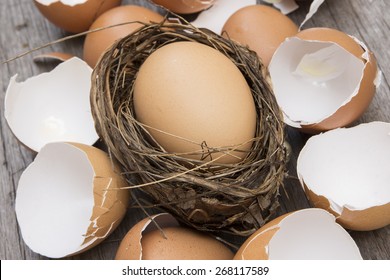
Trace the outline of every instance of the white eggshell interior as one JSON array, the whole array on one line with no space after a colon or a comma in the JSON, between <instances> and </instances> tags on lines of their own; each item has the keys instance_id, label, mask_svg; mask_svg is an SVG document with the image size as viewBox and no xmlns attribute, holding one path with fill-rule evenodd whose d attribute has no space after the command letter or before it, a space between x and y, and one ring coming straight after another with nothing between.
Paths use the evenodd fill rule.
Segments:
<instances>
[{"instance_id":1,"label":"white eggshell interior","mask_svg":"<svg viewBox=\"0 0 390 280\"><path fill-rule=\"evenodd\" d=\"M300 153L297 164L297 172L301 181L316 194L326 197L329 201L333 210L340 214L345 207L351 210L361 210L390 203L390 123L380 122L373 122L352 127L336 129L310 138Z\"/></svg>"},{"instance_id":2,"label":"white eggshell interior","mask_svg":"<svg viewBox=\"0 0 390 280\"><path fill-rule=\"evenodd\" d=\"M235 12L241 8L247 6L256 4L256 0L239 0L241 1L233 0L217 0L210 8L206 10L201 12L197 18L191 23L197 27L207 28L218 34L220 34L222 30L223 26L229 17Z\"/></svg>"},{"instance_id":3,"label":"white eggshell interior","mask_svg":"<svg viewBox=\"0 0 390 280\"><path fill-rule=\"evenodd\" d=\"M73 6L80 4L82 4L88 1L89 0L34 0L36 1L43 5L44 5L48 6L56 2L60 2L66 5Z\"/></svg>"},{"instance_id":4,"label":"white eggshell interior","mask_svg":"<svg viewBox=\"0 0 390 280\"><path fill-rule=\"evenodd\" d=\"M345 229L335 222L334 216L322 209L311 208L298 211L286 216L278 225L279 228L270 241L268 247L269 260L355 260L362 259L357 245Z\"/></svg>"},{"instance_id":5,"label":"white eggshell interior","mask_svg":"<svg viewBox=\"0 0 390 280\"><path fill-rule=\"evenodd\" d=\"M275 0L271 1L266 1L264 2L273 3L273 6L281 11L281 13L282 13L286 15L294 11L299 8L299 7L295 0Z\"/></svg>"},{"instance_id":6,"label":"white eggshell interior","mask_svg":"<svg viewBox=\"0 0 390 280\"><path fill-rule=\"evenodd\" d=\"M89 226L94 204L93 189L93 181L95 174L87 155L81 150L68 143L50 143L43 147L34 160L23 173L18 184L15 206L16 214L23 239L30 249L39 254L52 258L60 258L76 252L83 248L83 243Z\"/></svg>"},{"instance_id":7,"label":"white eggshell interior","mask_svg":"<svg viewBox=\"0 0 390 280\"><path fill-rule=\"evenodd\" d=\"M86 144L92 144L96 142L98 138L95 128L89 100L91 84L91 77L92 69L83 61L78 58L74 57L60 64L53 70L28 79L23 82L16 82L17 75L13 76L10 81L6 94L5 101L5 117L10 127L14 134L20 141L33 150L39 151L46 143L60 141L68 141Z\"/></svg>"},{"instance_id":8,"label":"white eggshell interior","mask_svg":"<svg viewBox=\"0 0 390 280\"><path fill-rule=\"evenodd\" d=\"M279 105L283 111L286 123L295 127L300 127L301 125L318 123L335 113L340 107L348 103L358 92L364 69L364 62L357 58L353 55L337 44L330 42L308 41L292 37L286 39L278 48L271 60L269 68L276 98Z\"/></svg>"}]
</instances>

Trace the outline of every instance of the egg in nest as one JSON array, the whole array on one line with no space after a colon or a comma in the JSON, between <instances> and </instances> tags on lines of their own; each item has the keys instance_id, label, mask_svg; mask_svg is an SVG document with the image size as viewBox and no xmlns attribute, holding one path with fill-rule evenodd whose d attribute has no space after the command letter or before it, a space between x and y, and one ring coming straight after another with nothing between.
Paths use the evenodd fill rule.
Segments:
<instances>
[{"instance_id":1,"label":"egg in nest","mask_svg":"<svg viewBox=\"0 0 390 280\"><path fill-rule=\"evenodd\" d=\"M144 62L140 68L134 84L134 109L137 120L141 122L157 143L162 149L186 158L232 164L240 162L250 151L256 128L256 110L251 90L245 78L235 64L219 51L203 44L194 42L176 42L164 46L153 52Z\"/></svg>"}]
</instances>

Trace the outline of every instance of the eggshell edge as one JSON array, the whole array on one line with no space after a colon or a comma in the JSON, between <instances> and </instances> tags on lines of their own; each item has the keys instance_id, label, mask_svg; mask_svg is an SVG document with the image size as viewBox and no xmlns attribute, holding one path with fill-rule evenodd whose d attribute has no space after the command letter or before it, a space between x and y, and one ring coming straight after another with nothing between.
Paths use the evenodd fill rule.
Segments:
<instances>
[{"instance_id":1,"label":"eggshell edge","mask_svg":"<svg viewBox=\"0 0 390 280\"><path fill-rule=\"evenodd\" d=\"M82 253L99 244L115 230L123 219L127 211L130 197L128 189L124 189L127 185L126 181L118 172L118 168L109 158L105 152L92 146L73 142L65 142L78 149L86 155L95 173L93 182L94 206L90 220L90 225L86 231L84 243L81 245L80 250L69 255L67 257Z\"/></svg>"},{"instance_id":2,"label":"eggshell edge","mask_svg":"<svg viewBox=\"0 0 390 280\"><path fill-rule=\"evenodd\" d=\"M365 54L368 54L369 59L365 61L363 73L357 92L337 110L330 116L317 123L308 125L301 125L300 130L305 133L312 134L316 134L320 132L327 131L339 127L347 126L357 120L366 110L374 97L376 90L376 79L378 74L378 70L376 60L372 52L366 50ZM352 110L349 108L360 108L360 110ZM359 106L359 104L368 104L365 106Z\"/></svg>"},{"instance_id":3,"label":"eggshell edge","mask_svg":"<svg viewBox=\"0 0 390 280\"><path fill-rule=\"evenodd\" d=\"M124 237L121 242L118 248L116 253L115 260L142 260L142 246L141 242L143 234L149 231L156 229L155 223L157 223L159 227L163 228L169 226L179 226L178 222L171 214L165 213L159 213L145 218L133 226ZM131 250L129 250L131 246Z\"/></svg>"},{"instance_id":4,"label":"eggshell edge","mask_svg":"<svg viewBox=\"0 0 390 280\"><path fill-rule=\"evenodd\" d=\"M69 142L72 145L84 152L88 158L95 173L95 176L93 181L94 203L94 207L91 218L91 223L87 231L84 244L90 244L91 242L95 245L101 242L106 237L114 231L126 214L130 198L129 194L129 190L125 189L127 182L119 173L119 168L114 162L110 160L109 156L103 151L94 147L79 143Z\"/></svg>"},{"instance_id":5,"label":"eggshell edge","mask_svg":"<svg viewBox=\"0 0 390 280\"><path fill-rule=\"evenodd\" d=\"M378 229L386 226L390 224L390 215L383 215L383 213L390 213L390 202L386 204L371 207L361 210L351 210L346 205L342 206L342 211L339 213L332 209L331 204L329 199L322 195L318 195L311 190L306 184L302 178L300 177L301 184L309 201L314 207L321 208L327 211L335 216L337 222L342 226L347 229L358 231L368 231Z\"/></svg>"},{"instance_id":6,"label":"eggshell edge","mask_svg":"<svg viewBox=\"0 0 390 280\"><path fill-rule=\"evenodd\" d=\"M236 253L233 259L236 260L244 260L253 259L264 260L268 260L268 245L270 241L274 235L279 229L279 225L282 220L287 216L292 213L287 213L272 220L266 224L248 238L244 242ZM248 250L248 246L255 244L259 251Z\"/></svg>"},{"instance_id":7,"label":"eggshell edge","mask_svg":"<svg viewBox=\"0 0 390 280\"><path fill-rule=\"evenodd\" d=\"M47 79L59 76L70 69L74 67L85 67L85 71L89 71L90 76L92 72L92 68L84 61L77 57L71 57L58 65L53 69L51 71L42 73L32 76L28 78L23 81L17 82L18 74L13 75L10 79L5 95L4 100L4 116L8 125L8 126L18 142L30 150L34 152L39 152L41 147L31 145L17 132L13 126L12 121L11 115L9 108L10 99L13 99L12 95L18 95L18 88L26 84L35 79L39 80ZM81 141L85 144L94 144L99 138L95 126L91 123L94 131L92 136L88 137L90 141ZM93 119L91 114L90 120L92 123ZM91 83L90 78L87 82ZM44 144L40 145L43 146Z\"/></svg>"},{"instance_id":8,"label":"eggshell edge","mask_svg":"<svg viewBox=\"0 0 390 280\"><path fill-rule=\"evenodd\" d=\"M87 31L95 19L101 14L105 11L121 4L122 0L103 1L100 3L95 3L96 1L87 0L82 3L74 5L67 5L61 1L57 1L52 3L48 5L45 5L36 0L34 0L35 5L42 15L55 25L69 32L74 33L78 33L82 32ZM85 13L90 10L96 10L96 13Z\"/></svg>"}]
</instances>

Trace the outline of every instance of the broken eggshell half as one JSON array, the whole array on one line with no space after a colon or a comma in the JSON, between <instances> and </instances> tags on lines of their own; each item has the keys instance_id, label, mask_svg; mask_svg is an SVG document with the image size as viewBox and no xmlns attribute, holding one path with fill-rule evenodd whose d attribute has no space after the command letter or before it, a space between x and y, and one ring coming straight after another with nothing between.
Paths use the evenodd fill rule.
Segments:
<instances>
[{"instance_id":1,"label":"broken eggshell half","mask_svg":"<svg viewBox=\"0 0 390 280\"><path fill-rule=\"evenodd\" d=\"M89 249L103 241L119 224L126 212L129 198L128 190L124 189L126 182L119 174L116 168L106 153L92 146L76 143L57 142L46 144L37 155L35 159L22 174L17 187L15 206L16 215L23 239L30 249L37 253L50 258L61 258L80 253Z\"/></svg>"},{"instance_id":2,"label":"broken eggshell half","mask_svg":"<svg viewBox=\"0 0 390 280\"><path fill-rule=\"evenodd\" d=\"M167 213L160 213L144 219L131 228L121 242L116 255L115 259L120 260L177 260L230 260L235 256L229 248L212 236L194 229L182 226L179 223L173 216Z\"/></svg>"},{"instance_id":3,"label":"broken eggshell half","mask_svg":"<svg viewBox=\"0 0 390 280\"><path fill-rule=\"evenodd\" d=\"M17 75L12 77L7 89L5 99L5 110L4 114L8 124L13 133L19 141L34 151L38 152L44 145L50 142L67 141L76 142L91 145L95 143L99 138L95 129L89 99L91 84L91 77L92 69L83 61L75 57L67 60L59 65L50 72L41 74L30 78L23 82L16 82Z\"/></svg>"},{"instance_id":4,"label":"broken eggshell half","mask_svg":"<svg viewBox=\"0 0 390 280\"><path fill-rule=\"evenodd\" d=\"M122 0L34 0L34 2L39 11L51 22L57 26L71 33L77 33L87 31L95 19L101 14L108 10L121 4Z\"/></svg>"},{"instance_id":5,"label":"broken eggshell half","mask_svg":"<svg viewBox=\"0 0 390 280\"><path fill-rule=\"evenodd\" d=\"M271 221L262 227L249 237L242 245L237 252L234 258L236 260L361 260L362 258L357 245L345 229L335 222L335 217L323 209L313 208L309 208L285 214Z\"/></svg>"},{"instance_id":6,"label":"broken eggshell half","mask_svg":"<svg viewBox=\"0 0 390 280\"><path fill-rule=\"evenodd\" d=\"M315 207L323 208L334 214L338 223L346 228L354 230L371 230L383 227L390 224L390 190L389 186L390 178L390 123L380 122L372 122L349 128L343 128L337 129L311 137L301 151L298 158L297 167L298 176L308 198Z\"/></svg>"},{"instance_id":7,"label":"broken eggshell half","mask_svg":"<svg viewBox=\"0 0 390 280\"><path fill-rule=\"evenodd\" d=\"M369 105L375 93L378 80L378 71L375 58L362 42L338 30L327 28L311 28L300 32L294 37L287 38L277 49L270 62L269 69L276 99L284 114L284 120L286 124L312 134L340 127L348 126L362 115Z\"/></svg>"}]
</instances>

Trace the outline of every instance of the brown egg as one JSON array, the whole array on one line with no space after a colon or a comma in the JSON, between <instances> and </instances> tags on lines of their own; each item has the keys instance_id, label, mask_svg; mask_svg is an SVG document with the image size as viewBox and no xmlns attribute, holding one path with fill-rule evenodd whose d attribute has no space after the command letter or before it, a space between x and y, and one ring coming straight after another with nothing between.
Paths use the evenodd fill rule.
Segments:
<instances>
[{"instance_id":1,"label":"brown egg","mask_svg":"<svg viewBox=\"0 0 390 280\"><path fill-rule=\"evenodd\" d=\"M151 0L155 3L162 6L175 13L182 14L187 14L199 12L208 8L213 4L215 0L207 0L209 1L201 0Z\"/></svg>"},{"instance_id":2,"label":"brown egg","mask_svg":"<svg viewBox=\"0 0 390 280\"><path fill-rule=\"evenodd\" d=\"M190 259L197 260L204 260L208 259L212 260L229 259L233 259L233 253L225 246L214 238L206 234L197 231L182 227L168 227L163 229L163 233L166 235L166 239L161 232L157 230L145 234L142 241L143 249L143 259L156 260L162 259L169 260L175 259L186 260Z\"/></svg>"},{"instance_id":3,"label":"brown egg","mask_svg":"<svg viewBox=\"0 0 390 280\"><path fill-rule=\"evenodd\" d=\"M226 22L222 30L223 36L228 37L244 45L247 45L256 52L267 67L273 54L277 48L287 37L294 36L298 31L297 25L285 15L279 11L271 7L263 5L252 5L240 9L230 16Z\"/></svg>"},{"instance_id":4,"label":"brown egg","mask_svg":"<svg viewBox=\"0 0 390 280\"><path fill-rule=\"evenodd\" d=\"M75 1L67 1L52 0L50 1L34 0L35 4L41 13L51 22L57 26L71 33L77 33L87 31L95 19L100 15L106 11L121 4L121 0L79 0L80 4L74 5ZM44 4L42 3L52 3L50 4ZM69 2L69 4L65 3Z\"/></svg>"},{"instance_id":5,"label":"brown egg","mask_svg":"<svg viewBox=\"0 0 390 280\"><path fill-rule=\"evenodd\" d=\"M232 251L222 243L210 235L185 227L181 227L175 219L169 214L165 213L161 213L145 219L136 224L126 235L121 242L116 255L115 259L126 260L206 260L231 260L234 255ZM163 230L161 231L156 227L156 223Z\"/></svg>"},{"instance_id":6,"label":"brown egg","mask_svg":"<svg viewBox=\"0 0 390 280\"><path fill-rule=\"evenodd\" d=\"M346 104L340 107L334 114L320 122L315 124L302 126L301 130L310 133L316 133L329 130L334 128L347 126L355 121L363 114L370 104L375 94L376 88L375 81L377 74L377 65L375 57L371 51L363 49L361 45L354 38L347 34L336 29L324 28L312 28L301 31L297 35L297 37L304 40L313 40L323 42L333 42L339 45L365 63L364 70L360 84L358 93ZM363 57L366 52L368 57Z\"/></svg>"},{"instance_id":7,"label":"brown egg","mask_svg":"<svg viewBox=\"0 0 390 280\"><path fill-rule=\"evenodd\" d=\"M126 36L139 28L142 25L136 21L147 23L154 22L159 22L163 20L163 16L151 10L144 7L132 5L127 5L114 8L99 16L89 29L92 30L99 28L111 26L117 24L129 22L134 22L128 24L109 28L88 34L85 39L83 56L85 61L92 67L94 67L103 52L117 40Z\"/></svg>"},{"instance_id":8,"label":"brown egg","mask_svg":"<svg viewBox=\"0 0 390 280\"><path fill-rule=\"evenodd\" d=\"M243 75L233 62L220 52L213 48L196 42L176 42L164 46L152 53L141 66L135 81L134 90L134 106L136 117L146 128L154 138L167 152L176 153L186 158L208 161L212 160L219 163L238 163L246 156L251 147L256 127L256 110L251 90ZM220 150L215 152L216 147Z\"/></svg>"}]
</instances>

